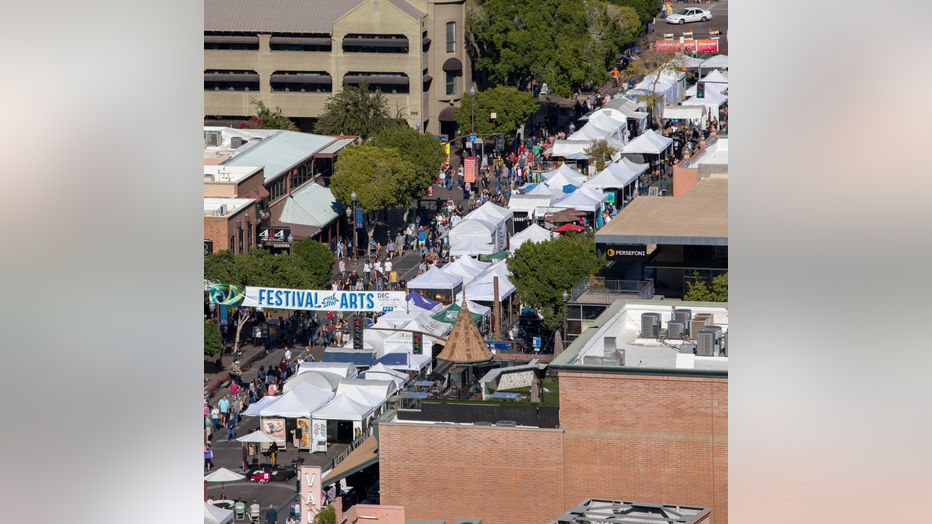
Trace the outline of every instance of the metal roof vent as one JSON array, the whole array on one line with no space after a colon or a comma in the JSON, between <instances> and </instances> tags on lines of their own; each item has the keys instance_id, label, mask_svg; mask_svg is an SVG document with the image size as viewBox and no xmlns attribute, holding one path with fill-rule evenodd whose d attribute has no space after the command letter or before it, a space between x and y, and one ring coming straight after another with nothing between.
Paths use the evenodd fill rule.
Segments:
<instances>
[{"instance_id":1,"label":"metal roof vent","mask_svg":"<svg viewBox=\"0 0 932 524\"><path fill-rule=\"evenodd\" d=\"M661 321L661 316L659 313L651 312L641 314L641 338L656 338L659 336Z\"/></svg>"}]
</instances>

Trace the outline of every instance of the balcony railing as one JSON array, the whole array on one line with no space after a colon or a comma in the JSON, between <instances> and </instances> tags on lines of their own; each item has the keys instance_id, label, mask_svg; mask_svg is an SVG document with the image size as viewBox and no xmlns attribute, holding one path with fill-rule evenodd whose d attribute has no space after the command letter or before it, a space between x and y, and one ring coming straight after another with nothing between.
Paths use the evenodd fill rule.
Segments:
<instances>
[{"instance_id":1,"label":"balcony railing","mask_svg":"<svg viewBox=\"0 0 932 524\"><path fill-rule=\"evenodd\" d=\"M571 289L570 301L575 301L585 293L589 299L596 298L603 298L596 302L610 303L622 295L630 295L645 300L651 300L654 295L654 283L652 279L644 281L607 279L603 277L585 277Z\"/></svg>"}]
</instances>

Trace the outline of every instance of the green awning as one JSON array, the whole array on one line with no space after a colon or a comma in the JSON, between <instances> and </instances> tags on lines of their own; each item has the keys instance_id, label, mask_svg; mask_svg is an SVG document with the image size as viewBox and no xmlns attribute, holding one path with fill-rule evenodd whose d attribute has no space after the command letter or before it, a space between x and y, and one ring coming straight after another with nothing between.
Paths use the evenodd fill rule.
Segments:
<instances>
[{"instance_id":1,"label":"green awning","mask_svg":"<svg viewBox=\"0 0 932 524\"><path fill-rule=\"evenodd\" d=\"M446 308L436 315L432 317L435 320L450 324L454 324L461 307L455 304L451 304ZM477 325L480 323L483 317L476 313L470 311L470 314Z\"/></svg>"},{"instance_id":2,"label":"green awning","mask_svg":"<svg viewBox=\"0 0 932 524\"><path fill-rule=\"evenodd\" d=\"M508 257L509 256L509 252L507 250L503 250L489 255L485 255L483 256L487 259L504 259Z\"/></svg>"}]
</instances>

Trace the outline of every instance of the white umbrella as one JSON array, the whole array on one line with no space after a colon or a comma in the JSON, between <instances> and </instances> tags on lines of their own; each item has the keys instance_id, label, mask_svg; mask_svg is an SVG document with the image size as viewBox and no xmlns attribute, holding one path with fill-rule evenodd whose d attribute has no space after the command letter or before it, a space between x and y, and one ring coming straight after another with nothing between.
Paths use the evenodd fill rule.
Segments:
<instances>
[{"instance_id":1,"label":"white umbrella","mask_svg":"<svg viewBox=\"0 0 932 524\"><path fill-rule=\"evenodd\" d=\"M286 440L271 436L260 431L256 431L235 440L246 443L272 443L281 444L285 443Z\"/></svg>"},{"instance_id":2,"label":"white umbrella","mask_svg":"<svg viewBox=\"0 0 932 524\"><path fill-rule=\"evenodd\" d=\"M205 524L225 524L234 520L234 511L217 507L205 502L204 519Z\"/></svg>"},{"instance_id":3,"label":"white umbrella","mask_svg":"<svg viewBox=\"0 0 932 524\"><path fill-rule=\"evenodd\" d=\"M234 472L223 467L222 467L216 471L205 476L204 479L209 482L221 482L221 487L222 491L221 498L225 498L223 482L241 480L245 478L245 476Z\"/></svg>"}]
</instances>

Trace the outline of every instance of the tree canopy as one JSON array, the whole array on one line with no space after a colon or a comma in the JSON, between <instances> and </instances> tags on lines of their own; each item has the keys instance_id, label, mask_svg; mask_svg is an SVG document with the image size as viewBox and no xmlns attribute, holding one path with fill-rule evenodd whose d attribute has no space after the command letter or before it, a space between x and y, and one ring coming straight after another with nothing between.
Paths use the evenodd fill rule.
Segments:
<instances>
[{"instance_id":1,"label":"tree canopy","mask_svg":"<svg viewBox=\"0 0 932 524\"><path fill-rule=\"evenodd\" d=\"M660 10L660 0L628 0L567 2L562 0L466 0L467 49L477 70L486 72L493 83L527 88L532 81L546 82L552 91L561 96L570 96L580 85L591 82L600 84L606 81L617 51L641 33L642 21L648 20ZM618 6L633 8L633 12Z\"/></svg>"},{"instance_id":2,"label":"tree canopy","mask_svg":"<svg viewBox=\"0 0 932 524\"><path fill-rule=\"evenodd\" d=\"M296 248L301 245L301 254L272 254L266 249L254 248L248 252L234 255L228 250L219 251L204 257L204 278L211 281L229 285L256 286L301 289L321 289L329 282L333 264L333 255L327 258L309 242L320 243L312 239L295 243ZM326 278L321 278L325 273L324 268L329 263L329 268L326 272ZM317 257L316 261L309 261L310 256Z\"/></svg>"},{"instance_id":3,"label":"tree canopy","mask_svg":"<svg viewBox=\"0 0 932 524\"><path fill-rule=\"evenodd\" d=\"M694 272L694 279L686 282L687 286L687 290L684 296L684 300L702 302L728 302L728 273L726 272L710 279L708 278L700 278L698 272Z\"/></svg>"},{"instance_id":4,"label":"tree canopy","mask_svg":"<svg viewBox=\"0 0 932 524\"><path fill-rule=\"evenodd\" d=\"M403 159L411 163L414 168L416 177L413 183L412 192L416 197L425 192L432 181L436 178L445 159L445 152L443 144L434 136L429 134L422 134L409 127L398 127L383 130L372 139L371 143L378 147L395 149Z\"/></svg>"},{"instance_id":5,"label":"tree canopy","mask_svg":"<svg viewBox=\"0 0 932 524\"><path fill-rule=\"evenodd\" d=\"M620 150L608 144L606 140L598 140L583 151L590 156L595 166L598 171L602 171L611 161L611 156L619 152Z\"/></svg>"},{"instance_id":6,"label":"tree canopy","mask_svg":"<svg viewBox=\"0 0 932 524\"><path fill-rule=\"evenodd\" d=\"M327 246L313 238L306 238L294 243L292 252L298 267L302 269L308 273L307 277L313 289L320 289L325 288L332 278L334 265L336 260L334 255Z\"/></svg>"},{"instance_id":7,"label":"tree canopy","mask_svg":"<svg viewBox=\"0 0 932 524\"><path fill-rule=\"evenodd\" d=\"M380 89L371 91L365 82L358 86L344 85L340 91L329 96L314 128L314 132L323 135L344 135L359 136L365 140L377 134L384 129L395 127L408 127L404 117L404 108L396 108L396 114L392 116L387 99Z\"/></svg>"},{"instance_id":8,"label":"tree canopy","mask_svg":"<svg viewBox=\"0 0 932 524\"><path fill-rule=\"evenodd\" d=\"M212 320L204 320L204 354L208 356L212 356L217 354L224 350L225 348L222 342L222 338L217 326Z\"/></svg>"},{"instance_id":9,"label":"tree canopy","mask_svg":"<svg viewBox=\"0 0 932 524\"><path fill-rule=\"evenodd\" d=\"M665 102L664 95L655 91L662 73L679 76L686 64L683 56L677 53L660 51L652 45L659 39L655 37L644 37L638 41L642 49L635 60L631 60L625 73L629 77L634 78L645 77L650 84L652 92L638 97L637 101L645 103L647 107L652 109L655 122L659 121L661 109Z\"/></svg>"},{"instance_id":10,"label":"tree canopy","mask_svg":"<svg viewBox=\"0 0 932 524\"><path fill-rule=\"evenodd\" d=\"M475 129L477 134L503 133L507 136L515 131L533 114L540 108L539 102L531 93L522 91L510 86L496 86L496 87L477 92L475 98ZM467 91L461 100L460 106L455 109L455 117L461 135L468 133L471 129L472 121L472 97ZM491 113L496 113L496 119L491 118Z\"/></svg>"},{"instance_id":11,"label":"tree canopy","mask_svg":"<svg viewBox=\"0 0 932 524\"><path fill-rule=\"evenodd\" d=\"M423 189L418 183L418 175L413 164L403 159L397 149L377 147L371 144L349 146L343 150L337 160L330 181L330 189L335 198L346 205L352 205L351 192L357 192L357 203L366 213L384 208L389 209L408 204L411 200L418 197Z\"/></svg>"},{"instance_id":12,"label":"tree canopy","mask_svg":"<svg viewBox=\"0 0 932 524\"><path fill-rule=\"evenodd\" d=\"M555 239L541 243L525 242L515 252L513 257L507 260L508 268L512 273L511 280L523 302L532 306L541 308L544 318L545 327L552 329L562 324L562 292L568 291L584 277L598 272L605 266L605 257L597 257L593 232L588 232L583 234L568 232Z\"/></svg>"},{"instance_id":13,"label":"tree canopy","mask_svg":"<svg viewBox=\"0 0 932 524\"><path fill-rule=\"evenodd\" d=\"M239 128L258 129L275 129L295 131L300 131L292 121L282 114L281 108L277 106L272 110L261 101L253 99L250 103L257 108L262 110L261 117L253 117L250 121L240 125Z\"/></svg>"}]
</instances>

